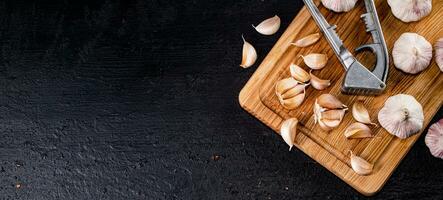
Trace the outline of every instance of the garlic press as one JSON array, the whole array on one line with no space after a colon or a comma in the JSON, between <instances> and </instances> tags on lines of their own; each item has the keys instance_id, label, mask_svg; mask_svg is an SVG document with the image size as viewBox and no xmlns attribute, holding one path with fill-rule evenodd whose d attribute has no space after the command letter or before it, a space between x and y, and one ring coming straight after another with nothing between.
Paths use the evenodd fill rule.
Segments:
<instances>
[{"instance_id":1,"label":"garlic press","mask_svg":"<svg viewBox=\"0 0 443 200\"><path fill-rule=\"evenodd\" d=\"M345 69L346 73L341 89L343 93L349 94L370 95L376 95L382 93L386 87L386 80L388 75L389 59L387 48L379 20L374 2L373 0L364 0L367 13L360 16L364 20L366 27L366 31L371 33L373 44L365 44L355 49L355 52L358 53L364 50L370 50L376 55L376 62L372 71L369 70L354 57L347 48L345 48L342 41L336 32L336 26L328 23L318 9L313 0L303 0L307 8L311 14L314 20L326 38L329 44Z\"/></svg>"}]
</instances>

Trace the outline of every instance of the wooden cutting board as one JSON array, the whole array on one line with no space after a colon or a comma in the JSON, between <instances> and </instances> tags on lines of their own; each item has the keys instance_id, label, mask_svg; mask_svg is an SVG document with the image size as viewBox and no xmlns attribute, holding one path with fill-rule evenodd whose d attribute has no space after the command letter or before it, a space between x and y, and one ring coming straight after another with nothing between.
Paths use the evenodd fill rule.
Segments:
<instances>
[{"instance_id":1,"label":"wooden cutting board","mask_svg":"<svg viewBox=\"0 0 443 200\"><path fill-rule=\"evenodd\" d=\"M324 38L310 47L298 48L289 44L305 36L319 31L306 8L303 8L295 18L244 87L239 96L239 100L242 107L278 133L283 120L292 117L298 118L301 122L296 140L296 146L306 154L364 195L372 195L379 191L424 130L418 134L404 140L399 139L391 135L379 126L372 129L377 137L371 139L353 140L346 139L343 134L345 128L354 121L352 114L348 112L340 126L330 132L323 132L314 122L312 114L314 99L325 92L333 94L350 107L357 100L362 100L369 110L373 121L377 121L377 114L388 97L396 94L403 93L414 96L422 105L425 113L425 128L441 106L443 98L443 77L434 60L426 70L417 75L408 75L394 68L392 58L389 73L387 88L384 94L376 97L345 95L340 93L340 87L345 71ZM332 86L323 91L317 91L310 87L306 91L307 97L302 106L293 110L286 110L280 105L274 92L274 86L277 81L290 76L288 66L293 62L308 70L299 56L309 53L326 53L330 59L326 67L320 71L313 72L319 77L332 80ZM403 32L415 32L425 37L430 43L434 44L438 38L443 37L443 3L434 0L432 14L419 22L409 23L404 23L394 17L386 1L382 0L377 0L376 4L387 44L391 54L394 43ZM316 1L321 11L330 24L336 24L338 35L343 39L345 46L351 51L362 44L371 43L371 35L365 32L364 22L360 20L360 15L365 12L363 1L359 1L354 9L347 13L334 13L327 10ZM374 170L372 174L367 176L360 176L350 168L349 149L374 164ZM356 56L363 63L370 63L375 58L366 53Z\"/></svg>"}]
</instances>

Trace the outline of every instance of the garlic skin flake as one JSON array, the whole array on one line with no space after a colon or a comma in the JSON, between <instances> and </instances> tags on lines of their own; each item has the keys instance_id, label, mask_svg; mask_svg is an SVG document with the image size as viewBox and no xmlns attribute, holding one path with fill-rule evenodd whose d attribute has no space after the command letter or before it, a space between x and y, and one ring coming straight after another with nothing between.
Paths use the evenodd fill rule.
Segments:
<instances>
[{"instance_id":1,"label":"garlic skin flake","mask_svg":"<svg viewBox=\"0 0 443 200\"><path fill-rule=\"evenodd\" d=\"M258 25L256 26L252 25L256 30L258 32L264 35L272 35L278 31L281 24L281 22L280 18L276 15L274 17L267 19L263 21Z\"/></svg>"},{"instance_id":2,"label":"garlic skin flake","mask_svg":"<svg viewBox=\"0 0 443 200\"><path fill-rule=\"evenodd\" d=\"M357 174L362 175L369 175L373 170L373 164L370 163L364 159L360 157L355 155L352 151L350 151L351 155L350 157L351 161L351 166L352 168Z\"/></svg>"},{"instance_id":3,"label":"garlic skin flake","mask_svg":"<svg viewBox=\"0 0 443 200\"><path fill-rule=\"evenodd\" d=\"M247 68L253 65L257 59L257 53L254 47L248 42L244 39L243 34L242 36L243 42L242 59L240 66L244 68Z\"/></svg>"},{"instance_id":4,"label":"garlic skin flake","mask_svg":"<svg viewBox=\"0 0 443 200\"><path fill-rule=\"evenodd\" d=\"M372 138L373 137L371 129L366 125L362 123L356 122L347 127L344 134L346 138L351 139L370 138Z\"/></svg>"},{"instance_id":5,"label":"garlic skin flake","mask_svg":"<svg viewBox=\"0 0 443 200\"><path fill-rule=\"evenodd\" d=\"M328 60L327 55L325 54L313 53L305 56L301 56L303 59L305 64L310 68L314 70L319 70L325 67Z\"/></svg>"},{"instance_id":6,"label":"garlic skin flake","mask_svg":"<svg viewBox=\"0 0 443 200\"><path fill-rule=\"evenodd\" d=\"M430 14L430 13L432 9L432 0L387 0L388 3L394 16L404 22L409 22L418 21L424 17L425 17Z\"/></svg>"},{"instance_id":7,"label":"garlic skin flake","mask_svg":"<svg viewBox=\"0 0 443 200\"><path fill-rule=\"evenodd\" d=\"M293 146L294 146L294 142L296 135L297 131L297 127L298 121L296 118L289 118L283 122L280 129L280 133L283 139L288 145L289 146L289 150L290 152Z\"/></svg>"},{"instance_id":8,"label":"garlic skin flake","mask_svg":"<svg viewBox=\"0 0 443 200\"><path fill-rule=\"evenodd\" d=\"M412 96L404 94L400 94L393 96L389 97L386 101L383 108L379 111L378 116L378 120L382 127L388 131L391 134L403 139L407 138L418 132L422 129L423 125L424 118L423 111L421 104Z\"/></svg>"},{"instance_id":9,"label":"garlic skin flake","mask_svg":"<svg viewBox=\"0 0 443 200\"><path fill-rule=\"evenodd\" d=\"M437 122L432 125L431 125L425 138L425 142L430 151L433 156L439 158L443 159L443 119L442 119Z\"/></svg>"},{"instance_id":10,"label":"garlic skin flake","mask_svg":"<svg viewBox=\"0 0 443 200\"><path fill-rule=\"evenodd\" d=\"M439 38L435 44L435 54L436 62L442 72L443 72L443 38Z\"/></svg>"},{"instance_id":11,"label":"garlic skin flake","mask_svg":"<svg viewBox=\"0 0 443 200\"><path fill-rule=\"evenodd\" d=\"M321 36L320 33L315 33L304 37L291 44L296 46L299 47L306 47L311 45L315 43L319 40Z\"/></svg>"},{"instance_id":12,"label":"garlic skin flake","mask_svg":"<svg viewBox=\"0 0 443 200\"><path fill-rule=\"evenodd\" d=\"M361 123L375 125L377 125L371 121L368 110L366 108L363 104L357 101L357 102L354 103L352 109L352 114L355 120Z\"/></svg>"},{"instance_id":13,"label":"garlic skin flake","mask_svg":"<svg viewBox=\"0 0 443 200\"><path fill-rule=\"evenodd\" d=\"M415 33L403 33L395 43L392 52L395 67L407 73L416 74L426 69L429 65L432 58L432 46L424 37L419 35Z\"/></svg>"},{"instance_id":14,"label":"garlic skin flake","mask_svg":"<svg viewBox=\"0 0 443 200\"><path fill-rule=\"evenodd\" d=\"M322 4L327 8L335 12L347 12L354 8L355 4L356 4L357 0L321 0Z\"/></svg>"}]
</instances>

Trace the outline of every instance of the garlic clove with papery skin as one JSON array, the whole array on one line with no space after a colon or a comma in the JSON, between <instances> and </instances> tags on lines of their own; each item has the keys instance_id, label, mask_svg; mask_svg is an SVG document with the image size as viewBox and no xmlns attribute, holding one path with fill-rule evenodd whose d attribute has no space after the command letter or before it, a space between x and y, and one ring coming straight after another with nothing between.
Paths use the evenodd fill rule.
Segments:
<instances>
[{"instance_id":1,"label":"garlic clove with papery skin","mask_svg":"<svg viewBox=\"0 0 443 200\"><path fill-rule=\"evenodd\" d=\"M443 72L443 38L439 38L435 44L435 54L436 62L442 72Z\"/></svg>"},{"instance_id":2,"label":"garlic clove with papery skin","mask_svg":"<svg viewBox=\"0 0 443 200\"><path fill-rule=\"evenodd\" d=\"M356 4L357 0L321 0L322 4L327 8L335 12L347 12L354 8L355 4Z\"/></svg>"},{"instance_id":3,"label":"garlic clove with papery skin","mask_svg":"<svg viewBox=\"0 0 443 200\"><path fill-rule=\"evenodd\" d=\"M386 101L383 108L379 111L378 116L378 120L381 126L385 129L391 134L403 139L407 138L418 132L422 129L423 125L424 118L423 111L421 104L412 96L404 94L400 94L393 96L389 97Z\"/></svg>"},{"instance_id":4,"label":"garlic clove with papery skin","mask_svg":"<svg viewBox=\"0 0 443 200\"><path fill-rule=\"evenodd\" d=\"M443 159L443 119L442 119L437 122L432 125L431 125L425 138L425 142L430 151L433 156L439 158Z\"/></svg>"},{"instance_id":5,"label":"garlic clove with papery skin","mask_svg":"<svg viewBox=\"0 0 443 200\"><path fill-rule=\"evenodd\" d=\"M257 53L254 47L248 42L244 39L243 34L242 37L243 41L242 60L240 66L244 68L247 68L253 65L257 59Z\"/></svg>"},{"instance_id":6,"label":"garlic clove with papery skin","mask_svg":"<svg viewBox=\"0 0 443 200\"><path fill-rule=\"evenodd\" d=\"M329 109L340 109L347 108L347 106L345 105L339 100L334 96L326 93L327 94L323 94L318 97L316 103L318 103L320 106L321 107Z\"/></svg>"},{"instance_id":7,"label":"garlic clove with papery skin","mask_svg":"<svg viewBox=\"0 0 443 200\"><path fill-rule=\"evenodd\" d=\"M291 77L290 78L286 78L281 80L276 83L275 88L275 93L281 105L285 108L289 110L294 109L299 106L301 105L305 98L305 89L307 85L308 84L302 84L298 82L298 81Z\"/></svg>"},{"instance_id":8,"label":"garlic clove with papery skin","mask_svg":"<svg viewBox=\"0 0 443 200\"><path fill-rule=\"evenodd\" d=\"M274 17L267 19L263 21L258 25L256 26L252 25L256 30L258 32L264 35L272 35L277 32L280 26L281 22L280 18L276 15Z\"/></svg>"},{"instance_id":9,"label":"garlic clove with papery skin","mask_svg":"<svg viewBox=\"0 0 443 200\"><path fill-rule=\"evenodd\" d=\"M297 127L298 121L296 118L292 118L285 120L282 124L280 129L280 133L284 141L288 144L289 148L289 152L291 150L294 145L294 141L296 136L297 131Z\"/></svg>"},{"instance_id":10,"label":"garlic clove with papery skin","mask_svg":"<svg viewBox=\"0 0 443 200\"><path fill-rule=\"evenodd\" d=\"M392 52L395 67L407 73L416 74L422 71L428 67L432 58L432 45L422 36L415 33L403 33L395 43Z\"/></svg>"},{"instance_id":11,"label":"garlic clove with papery skin","mask_svg":"<svg viewBox=\"0 0 443 200\"><path fill-rule=\"evenodd\" d=\"M320 33L315 33L304 37L291 44L296 46L299 47L306 47L311 45L315 43L319 40L321 36Z\"/></svg>"},{"instance_id":12,"label":"garlic clove with papery skin","mask_svg":"<svg viewBox=\"0 0 443 200\"><path fill-rule=\"evenodd\" d=\"M311 78L309 73L308 73L303 69L299 66L295 64L292 63L289 68L290 69L290 73L293 78L298 81L304 83L309 81L310 79Z\"/></svg>"},{"instance_id":13,"label":"garlic clove with papery skin","mask_svg":"<svg viewBox=\"0 0 443 200\"><path fill-rule=\"evenodd\" d=\"M424 17L430 14L430 13L432 9L432 0L387 0L388 3L394 16L404 22L409 22L418 21Z\"/></svg>"},{"instance_id":14,"label":"garlic clove with papery skin","mask_svg":"<svg viewBox=\"0 0 443 200\"><path fill-rule=\"evenodd\" d=\"M351 151L350 152L351 154L350 158L351 162L351 166L352 168L357 174L362 175L368 175L371 173L372 173L374 165L370 163L364 159L356 155Z\"/></svg>"}]
</instances>

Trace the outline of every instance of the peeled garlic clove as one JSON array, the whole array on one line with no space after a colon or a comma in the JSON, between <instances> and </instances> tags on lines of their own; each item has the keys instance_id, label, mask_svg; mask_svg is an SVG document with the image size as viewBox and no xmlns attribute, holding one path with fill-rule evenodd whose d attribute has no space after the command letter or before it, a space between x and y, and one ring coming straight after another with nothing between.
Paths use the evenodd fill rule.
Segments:
<instances>
[{"instance_id":1,"label":"peeled garlic clove","mask_svg":"<svg viewBox=\"0 0 443 200\"><path fill-rule=\"evenodd\" d=\"M378 120L382 127L387 130L390 134L394 135L402 139L404 139L418 132L422 129L423 125L424 118L423 111L421 104L412 96L404 94L397 94L399 95L392 96L387 99L383 107L378 114Z\"/></svg>"},{"instance_id":2,"label":"peeled garlic clove","mask_svg":"<svg viewBox=\"0 0 443 200\"><path fill-rule=\"evenodd\" d=\"M327 8L335 12L347 12L354 8L355 4L356 4L357 0L321 0L322 4Z\"/></svg>"},{"instance_id":3,"label":"peeled garlic clove","mask_svg":"<svg viewBox=\"0 0 443 200\"><path fill-rule=\"evenodd\" d=\"M430 151L433 156L439 158L443 159L443 119L442 119L437 122L432 125L431 125L425 138L425 142Z\"/></svg>"},{"instance_id":4,"label":"peeled garlic clove","mask_svg":"<svg viewBox=\"0 0 443 200\"><path fill-rule=\"evenodd\" d=\"M258 32L264 35L271 35L277 32L280 26L281 22L280 18L276 15L274 17L267 19L263 21L258 25L256 26L252 25L256 30Z\"/></svg>"},{"instance_id":5,"label":"peeled garlic clove","mask_svg":"<svg viewBox=\"0 0 443 200\"><path fill-rule=\"evenodd\" d=\"M310 80L310 76L307 72L297 65L293 64L291 64L289 68L290 68L290 72L292 77L295 79L300 82L308 82Z\"/></svg>"},{"instance_id":6,"label":"peeled garlic clove","mask_svg":"<svg viewBox=\"0 0 443 200\"><path fill-rule=\"evenodd\" d=\"M432 45L423 37L415 33L403 33L395 43L392 52L395 67L407 73L416 74L422 71L428 67L432 58Z\"/></svg>"},{"instance_id":7,"label":"peeled garlic clove","mask_svg":"<svg viewBox=\"0 0 443 200\"><path fill-rule=\"evenodd\" d=\"M313 53L305 56L301 56L303 59L305 64L310 68L314 70L318 70L324 68L328 60L326 54Z\"/></svg>"},{"instance_id":8,"label":"peeled garlic clove","mask_svg":"<svg viewBox=\"0 0 443 200\"><path fill-rule=\"evenodd\" d=\"M362 175L369 175L373 170L373 164L370 163L364 159L360 157L355 155L352 151L350 151L351 155L350 158L351 162L351 166L352 168L357 174Z\"/></svg>"},{"instance_id":9,"label":"peeled garlic clove","mask_svg":"<svg viewBox=\"0 0 443 200\"><path fill-rule=\"evenodd\" d=\"M283 101L281 103L283 107L289 110L295 109L296 108L300 106L303 102L305 98L305 92L302 93L293 97L287 99L283 99Z\"/></svg>"},{"instance_id":10,"label":"peeled garlic clove","mask_svg":"<svg viewBox=\"0 0 443 200\"><path fill-rule=\"evenodd\" d=\"M298 47L306 47L311 45L317 42L320 38L321 37L319 33L313 33L315 34L311 34L300 39L293 43L290 43Z\"/></svg>"},{"instance_id":11,"label":"peeled garlic clove","mask_svg":"<svg viewBox=\"0 0 443 200\"><path fill-rule=\"evenodd\" d=\"M246 68L247 68L253 65L255 62L257 58L257 53L255 49L250 43L245 40L243 36L242 37L244 44L243 43L242 57L242 61L240 65L241 67Z\"/></svg>"},{"instance_id":12,"label":"peeled garlic clove","mask_svg":"<svg viewBox=\"0 0 443 200\"><path fill-rule=\"evenodd\" d=\"M339 100L334 96L330 94L322 94L317 98L317 102L320 106L321 107L329 109L340 109L347 108L347 106L345 105Z\"/></svg>"},{"instance_id":13,"label":"peeled garlic clove","mask_svg":"<svg viewBox=\"0 0 443 200\"><path fill-rule=\"evenodd\" d=\"M289 146L289 150L291 150L294 145L294 141L296 136L297 131L297 127L298 121L296 118L292 118L285 120L282 124L280 129L280 133L283 139Z\"/></svg>"},{"instance_id":14,"label":"peeled garlic clove","mask_svg":"<svg viewBox=\"0 0 443 200\"><path fill-rule=\"evenodd\" d=\"M312 74L312 72L309 73L311 74L309 74L311 78L310 82L313 87L318 90L322 90L330 86L331 83L330 80L326 80L318 78L318 77Z\"/></svg>"},{"instance_id":15,"label":"peeled garlic clove","mask_svg":"<svg viewBox=\"0 0 443 200\"><path fill-rule=\"evenodd\" d=\"M436 42L435 46L436 62L442 72L443 72L443 38L441 38Z\"/></svg>"},{"instance_id":16,"label":"peeled garlic clove","mask_svg":"<svg viewBox=\"0 0 443 200\"><path fill-rule=\"evenodd\" d=\"M363 138L369 138L373 137L371 129L366 125L362 123L356 122L347 127L344 134L346 138L350 139Z\"/></svg>"},{"instance_id":17,"label":"peeled garlic clove","mask_svg":"<svg viewBox=\"0 0 443 200\"><path fill-rule=\"evenodd\" d=\"M376 124L372 122L370 118L368 110L367 110L363 104L359 102L355 102L353 105L352 110L352 114L355 120L362 123L366 124L370 124L374 125Z\"/></svg>"},{"instance_id":18,"label":"peeled garlic clove","mask_svg":"<svg viewBox=\"0 0 443 200\"><path fill-rule=\"evenodd\" d=\"M432 0L388 0L388 3L394 16L404 22L408 22L417 21L430 14L430 13L432 9Z\"/></svg>"},{"instance_id":19,"label":"peeled garlic clove","mask_svg":"<svg viewBox=\"0 0 443 200\"><path fill-rule=\"evenodd\" d=\"M299 84L296 80L291 77L290 78L286 78L281 80L276 83L275 89L276 93L282 94L295 87Z\"/></svg>"}]
</instances>

